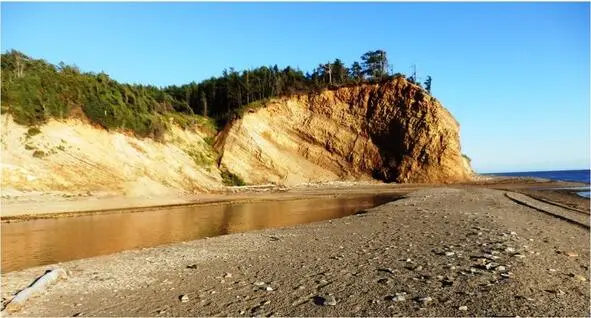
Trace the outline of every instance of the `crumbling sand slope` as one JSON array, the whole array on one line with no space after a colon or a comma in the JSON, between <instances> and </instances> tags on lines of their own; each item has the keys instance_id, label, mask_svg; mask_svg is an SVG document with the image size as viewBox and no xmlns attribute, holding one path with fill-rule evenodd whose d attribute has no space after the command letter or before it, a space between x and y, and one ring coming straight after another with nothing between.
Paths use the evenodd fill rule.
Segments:
<instances>
[{"instance_id":1,"label":"crumbling sand slope","mask_svg":"<svg viewBox=\"0 0 591 318\"><path fill-rule=\"evenodd\" d=\"M2 178L1 183L3 195L37 192L46 193L56 191L73 194L83 194L89 191L118 195L137 196L162 195L178 192L206 192L221 188L221 179L215 163L216 155L205 141L206 133L195 130L184 130L174 126L164 137L164 142L158 142L151 139L140 139L122 133L104 130L78 120L57 121L53 120L38 128L41 132L36 132L34 128L25 127L15 123L10 115L3 114L1 134L1 164Z\"/></svg>"},{"instance_id":2,"label":"crumbling sand slope","mask_svg":"<svg viewBox=\"0 0 591 318\"><path fill-rule=\"evenodd\" d=\"M367 84L324 91L320 93L273 100L266 107L248 112L241 118L230 123L217 137L215 146L221 156L219 165L243 178L247 183L262 183L271 182L288 185L309 182L350 179L377 179L389 182L417 182L446 183L471 179L472 170L461 154L458 123L442 105L419 87L401 77L379 84Z\"/></svg>"}]
</instances>

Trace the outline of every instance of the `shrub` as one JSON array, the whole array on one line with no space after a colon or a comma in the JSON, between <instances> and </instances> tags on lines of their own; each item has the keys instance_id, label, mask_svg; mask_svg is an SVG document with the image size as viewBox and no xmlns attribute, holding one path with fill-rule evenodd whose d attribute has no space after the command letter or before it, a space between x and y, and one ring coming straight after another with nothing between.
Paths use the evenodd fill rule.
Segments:
<instances>
[{"instance_id":1,"label":"shrub","mask_svg":"<svg viewBox=\"0 0 591 318\"><path fill-rule=\"evenodd\" d=\"M229 186L244 186L246 185L244 181L237 175L230 172L226 170L221 171L221 175L224 185Z\"/></svg>"},{"instance_id":2,"label":"shrub","mask_svg":"<svg viewBox=\"0 0 591 318\"><path fill-rule=\"evenodd\" d=\"M214 142L215 142L215 138L212 136L208 136L204 138L204 142L207 144L211 146L213 146Z\"/></svg>"},{"instance_id":3,"label":"shrub","mask_svg":"<svg viewBox=\"0 0 591 318\"><path fill-rule=\"evenodd\" d=\"M42 158L46 156L46 153L40 150L35 150L32 155L34 156L32 157L38 158Z\"/></svg>"},{"instance_id":4,"label":"shrub","mask_svg":"<svg viewBox=\"0 0 591 318\"><path fill-rule=\"evenodd\" d=\"M26 134L27 138L29 138L33 136L37 135L41 133L41 130L37 127L30 127L27 132Z\"/></svg>"},{"instance_id":5,"label":"shrub","mask_svg":"<svg viewBox=\"0 0 591 318\"><path fill-rule=\"evenodd\" d=\"M466 155L467 154L462 154L462 158L463 156L470 164L471 162L471 158Z\"/></svg>"}]
</instances>

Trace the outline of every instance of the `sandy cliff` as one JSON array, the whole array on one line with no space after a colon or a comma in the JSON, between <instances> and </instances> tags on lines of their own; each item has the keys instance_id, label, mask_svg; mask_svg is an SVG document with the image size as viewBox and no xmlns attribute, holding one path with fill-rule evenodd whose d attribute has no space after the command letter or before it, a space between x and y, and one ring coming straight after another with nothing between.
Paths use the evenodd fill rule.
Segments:
<instances>
[{"instance_id":1,"label":"sandy cliff","mask_svg":"<svg viewBox=\"0 0 591 318\"><path fill-rule=\"evenodd\" d=\"M23 193L40 192L45 193L57 191L67 194L84 194L88 192L132 196L159 195L178 192L205 192L222 188L221 181L215 162L215 154L204 140L206 133L198 130L185 130L175 127L165 135L162 143L149 139L139 139L129 135L97 128L79 120L56 121L52 120L37 129L26 127L16 124L9 115L3 114L1 133L1 183L3 195L18 195Z\"/></svg>"},{"instance_id":2,"label":"sandy cliff","mask_svg":"<svg viewBox=\"0 0 591 318\"><path fill-rule=\"evenodd\" d=\"M220 166L240 176L248 183L260 183L295 184L303 182L373 178L389 182L426 182L443 183L467 180L472 175L469 163L462 157L459 139L459 125L449 112L437 101L417 86L400 77L381 84L365 84L324 91L320 93L273 100L266 107L245 113L242 118L230 123L217 137L215 147L220 155Z\"/></svg>"},{"instance_id":3,"label":"sandy cliff","mask_svg":"<svg viewBox=\"0 0 591 318\"><path fill-rule=\"evenodd\" d=\"M379 84L365 84L324 91L320 93L270 100L264 107L246 112L241 118L229 123L217 136L213 149L206 141L214 132L201 129L181 129L173 125L161 143L150 139L141 139L119 132L107 131L77 119L61 121L52 120L40 127L26 127L16 124L9 115L3 114L1 120L1 149L2 193L4 197L34 192L75 194L98 193L133 196L145 196L184 192L199 193L225 189L219 171L227 170L239 176L249 184L274 183L284 185L341 180L379 180L389 182L426 182L443 183L466 180L471 176L470 166L460 153L459 125L448 111L419 87L399 78Z\"/></svg>"}]
</instances>

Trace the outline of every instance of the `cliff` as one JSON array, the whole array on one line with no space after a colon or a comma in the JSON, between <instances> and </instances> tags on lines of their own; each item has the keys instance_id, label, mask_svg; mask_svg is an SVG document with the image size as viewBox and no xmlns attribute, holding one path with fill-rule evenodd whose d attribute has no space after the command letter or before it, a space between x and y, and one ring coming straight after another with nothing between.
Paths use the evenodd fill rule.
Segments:
<instances>
[{"instance_id":1,"label":"cliff","mask_svg":"<svg viewBox=\"0 0 591 318\"><path fill-rule=\"evenodd\" d=\"M18 196L24 193L58 193L62 195L84 195L88 193L106 195L148 196L182 192L207 192L222 189L222 181L215 163L216 155L205 140L211 132L198 129L183 129L173 125L160 142L147 138L138 138L130 134L104 130L79 119L53 120L39 127L27 127L15 123L11 115L2 114L1 123L1 184L3 196Z\"/></svg>"},{"instance_id":2,"label":"cliff","mask_svg":"<svg viewBox=\"0 0 591 318\"><path fill-rule=\"evenodd\" d=\"M264 106L247 110L242 117L231 122L217 134L214 144L210 145L215 131L197 127L183 129L173 124L160 141L136 137L130 133L106 130L81 119L50 120L39 127L28 127L15 123L11 115L2 114L1 168L3 196L35 192L83 195L87 192L131 196L147 196L181 192L198 193L224 190L224 170L235 174L251 185L272 183L283 185L341 180L379 180L388 182L447 183L471 179L471 168L460 152L459 125L443 106L419 87L400 77L378 84L364 84L268 101Z\"/></svg>"},{"instance_id":3,"label":"cliff","mask_svg":"<svg viewBox=\"0 0 591 318\"><path fill-rule=\"evenodd\" d=\"M263 108L246 112L243 116L227 125L217 137L214 146L220 156L219 163L221 167L243 178L249 184L267 183L290 184L336 180L351 180L376 179L388 182L445 183L469 180L472 173L469 164L461 154L459 135L459 124L443 106L419 87L402 78L396 78L380 84L366 84L323 91L319 94L312 94L272 100Z\"/></svg>"}]
</instances>

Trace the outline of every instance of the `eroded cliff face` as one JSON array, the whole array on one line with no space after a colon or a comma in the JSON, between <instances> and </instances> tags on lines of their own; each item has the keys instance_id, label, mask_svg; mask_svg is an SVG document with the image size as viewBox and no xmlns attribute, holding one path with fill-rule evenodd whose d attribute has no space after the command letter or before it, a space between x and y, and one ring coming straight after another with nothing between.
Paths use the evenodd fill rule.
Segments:
<instances>
[{"instance_id":1,"label":"eroded cliff face","mask_svg":"<svg viewBox=\"0 0 591 318\"><path fill-rule=\"evenodd\" d=\"M221 167L241 177L250 184L272 183L290 185L305 182L316 182L336 180L354 180L377 179L389 182L449 183L470 179L472 172L468 162L461 155L458 123L442 105L419 87L400 77L380 84L367 84L324 91L320 93L273 100L263 108L245 113L242 118L232 122L218 135L214 146L220 155L219 163Z\"/></svg>"},{"instance_id":2,"label":"eroded cliff face","mask_svg":"<svg viewBox=\"0 0 591 318\"><path fill-rule=\"evenodd\" d=\"M47 193L58 192L67 194L80 195L88 192L112 195L141 196L159 196L174 193L196 193L217 191L223 189L222 181L216 165L216 155L211 148L204 140L209 134L198 129L186 130L174 126L164 135L162 143L146 138L140 139L124 133L108 131L75 119L71 119L59 121L51 120L46 124L36 128L27 127L16 124L10 115L3 114L1 118L0 166L2 194L9 196L19 196L25 193Z\"/></svg>"}]
</instances>

